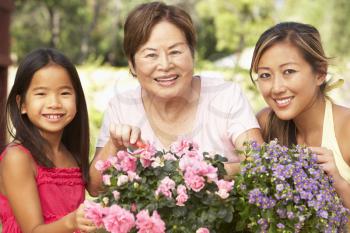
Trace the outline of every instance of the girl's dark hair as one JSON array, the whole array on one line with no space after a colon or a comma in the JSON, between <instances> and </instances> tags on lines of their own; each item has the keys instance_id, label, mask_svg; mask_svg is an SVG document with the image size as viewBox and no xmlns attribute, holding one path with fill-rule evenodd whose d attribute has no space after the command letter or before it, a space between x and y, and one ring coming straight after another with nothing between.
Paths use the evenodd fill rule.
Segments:
<instances>
[{"instance_id":1,"label":"girl's dark hair","mask_svg":"<svg viewBox=\"0 0 350 233\"><path fill-rule=\"evenodd\" d=\"M47 167L54 167L53 162L47 157L47 153L50 153L50 149L46 140L41 135L35 125L28 119L27 114L21 114L21 107L25 100L26 94L34 74L40 69L49 65L57 65L65 69L69 75L71 81L76 94L76 102L77 112L74 118L65 128L61 139L66 148L71 152L78 165L82 171L83 177L86 183L88 180L89 154L89 134L88 113L85 98L78 74L76 69L69 59L57 50L49 48L40 48L29 53L22 61L19 65L12 88L9 95L6 106L6 112L8 119L7 129L16 142L17 140L30 151L37 164Z\"/></svg>"},{"instance_id":2,"label":"girl's dark hair","mask_svg":"<svg viewBox=\"0 0 350 233\"><path fill-rule=\"evenodd\" d=\"M258 40L255 47L251 64L250 73L251 80L255 83L253 76L253 73L257 73L257 70L260 59L265 51L269 48L278 43L285 42L291 43L293 45L299 50L308 64L310 64L314 72L317 73L326 75L328 67L328 59L325 54L321 41L320 35L317 29L311 25L294 22L282 22L270 28L263 33ZM267 141L277 138L281 144L289 146L297 143L296 138L296 128L293 120L286 121L279 119L273 111L271 111L268 117L267 123L264 127L263 134L264 140ZM320 86L320 90L323 94L327 85L327 81Z\"/></svg>"}]
</instances>

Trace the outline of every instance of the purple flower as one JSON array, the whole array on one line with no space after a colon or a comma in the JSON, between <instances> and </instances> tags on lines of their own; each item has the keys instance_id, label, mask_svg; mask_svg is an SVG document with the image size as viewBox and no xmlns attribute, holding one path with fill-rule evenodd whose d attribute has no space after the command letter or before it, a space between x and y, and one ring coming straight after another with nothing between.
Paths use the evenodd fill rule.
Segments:
<instances>
[{"instance_id":1,"label":"purple flower","mask_svg":"<svg viewBox=\"0 0 350 233\"><path fill-rule=\"evenodd\" d=\"M239 224L245 224L253 232L266 232L273 228L289 232L301 232L303 228L307 229L310 228L315 229L319 232L344 232L347 219L347 215L350 211L343 206L332 185L332 179L326 175L317 163L317 157L306 147L299 145L289 148L279 145L276 139L267 144L264 144L257 148L255 145L247 145L244 154L248 159L242 163L242 172L235 180L237 189L236 190L238 197L238 207L245 206L245 215L250 217L242 222L237 220Z\"/></svg>"}]
</instances>

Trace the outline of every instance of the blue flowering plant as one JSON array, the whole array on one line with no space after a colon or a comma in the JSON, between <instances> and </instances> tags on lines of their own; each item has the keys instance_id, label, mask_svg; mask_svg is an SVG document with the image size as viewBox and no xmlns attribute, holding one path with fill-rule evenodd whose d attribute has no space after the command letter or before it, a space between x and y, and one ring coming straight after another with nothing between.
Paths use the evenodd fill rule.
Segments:
<instances>
[{"instance_id":1,"label":"blue flowering plant","mask_svg":"<svg viewBox=\"0 0 350 233\"><path fill-rule=\"evenodd\" d=\"M235 178L235 194L237 199L234 203L237 215L236 230L238 232L305 232L310 233L315 232L346 232L347 215L349 214L349 210L345 208L332 185L332 178L325 174L317 163L316 155L305 147L299 145L289 148L279 145L276 139L267 144L259 145L254 142L246 144L244 149L239 152L246 156L246 160L242 162L241 173Z\"/></svg>"}]
</instances>

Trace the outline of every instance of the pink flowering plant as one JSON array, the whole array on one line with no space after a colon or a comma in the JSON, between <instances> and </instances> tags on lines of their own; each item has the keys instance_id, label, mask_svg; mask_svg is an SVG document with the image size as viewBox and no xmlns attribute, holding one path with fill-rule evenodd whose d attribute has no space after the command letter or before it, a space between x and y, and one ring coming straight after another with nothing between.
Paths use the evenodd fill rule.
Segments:
<instances>
[{"instance_id":1,"label":"pink flowering plant","mask_svg":"<svg viewBox=\"0 0 350 233\"><path fill-rule=\"evenodd\" d=\"M219 155L213 155L200 152L197 143L185 140L181 140L171 145L170 151L157 151L152 144L145 144L139 143L139 148L133 151L120 151L114 156L105 161L98 161L95 166L102 174L105 189L94 202L86 202L87 217L93 220L97 226L105 228L108 232L117 233L135 232L142 233L177 233L216 233L232 232L233 208L233 187L234 183L223 179L226 174L223 163L227 160Z\"/></svg>"},{"instance_id":2,"label":"pink flowering plant","mask_svg":"<svg viewBox=\"0 0 350 233\"><path fill-rule=\"evenodd\" d=\"M237 199L234 204L236 209L241 211L236 211L236 232L305 232L310 233L317 232L335 232L340 233L345 231L349 210L345 208L332 185L332 179L324 173L317 163L316 155L306 148L298 145L289 149L279 145L277 139L267 144L259 145L255 143L247 143L244 150L240 152L248 158L242 164L241 174L236 177L235 182L235 195Z\"/></svg>"}]
</instances>

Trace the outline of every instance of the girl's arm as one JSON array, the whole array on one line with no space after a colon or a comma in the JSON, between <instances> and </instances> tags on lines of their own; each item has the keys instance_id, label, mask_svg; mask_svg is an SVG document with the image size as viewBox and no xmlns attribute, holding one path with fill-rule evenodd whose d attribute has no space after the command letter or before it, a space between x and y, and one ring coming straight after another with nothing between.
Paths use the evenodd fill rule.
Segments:
<instances>
[{"instance_id":1,"label":"girl's arm","mask_svg":"<svg viewBox=\"0 0 350 233\"><path fill-rule=\"evenodd\" d=\"M88 226L93 222L84 218L82 213L83 207L73 212L50 224L45 224L43 218L37 187L35 179L36 174L34 161L30 156L18 148L15 147L9 148L1 162L0 176L2 180L3 191L9 202L15 216L16 220L20 227L23 233L67 233L71 233L78 229L78 225L82 230L91 231L96 227Z\"/></svg>"}]
</instances>

